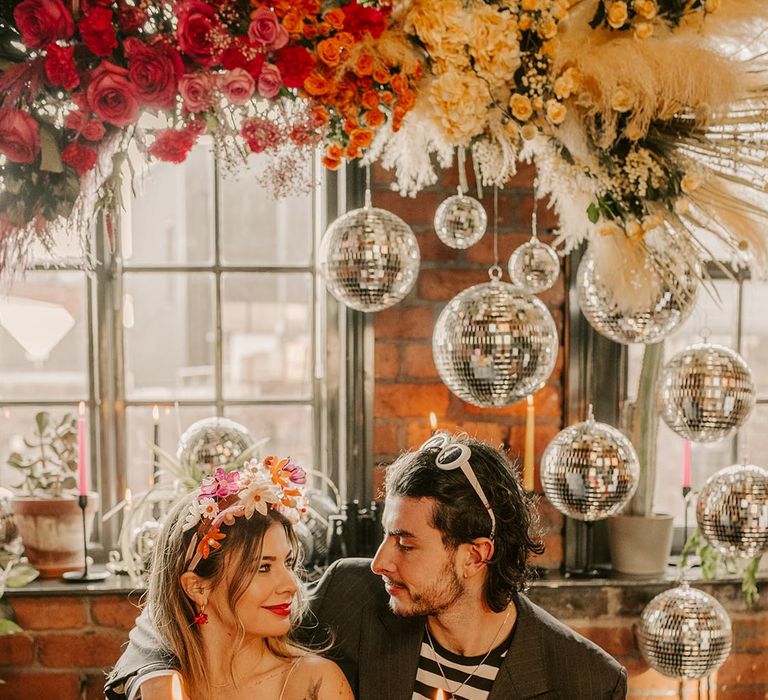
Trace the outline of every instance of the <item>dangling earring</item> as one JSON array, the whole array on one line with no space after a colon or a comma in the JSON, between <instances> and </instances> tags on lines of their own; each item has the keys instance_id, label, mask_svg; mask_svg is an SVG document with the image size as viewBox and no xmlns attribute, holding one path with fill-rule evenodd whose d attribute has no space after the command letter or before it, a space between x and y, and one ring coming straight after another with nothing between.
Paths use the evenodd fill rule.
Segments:
<instances>
[{"instance_id":1,"label":"dangling earring","mask_svg":"<svg viewBox=\"0 0 768 700\"><path fill-rule=\"evenodd\" d=\"M194 616L194 623L201 625L208 623L208 616L205 612L205 602L200 607L199 613Z\"/></svg>"}]
</instances>

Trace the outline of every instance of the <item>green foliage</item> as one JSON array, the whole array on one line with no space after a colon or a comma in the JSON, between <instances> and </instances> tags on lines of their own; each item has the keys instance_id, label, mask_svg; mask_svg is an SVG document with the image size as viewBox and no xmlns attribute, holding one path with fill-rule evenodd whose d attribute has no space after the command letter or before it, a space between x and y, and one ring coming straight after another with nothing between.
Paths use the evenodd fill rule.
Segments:
<instances>
[{"instance_id":1,"label":"green foliage","mask_svg":"<svg viewBox=\"0 0 768 700\"><path fill-rule=\"evenodd\" d=\"M18 553L0 546L0 636L14 633L20 631L21 627L13 620L13 613L9 605L2 600L6 587L20 587L26 585L38 577L39 572L19 557Z\"/></svg>"},{"instance_id":2,"label":"green foliage","mask_svg":"<svg viewBox=\"0 0 768 700\"><path fill-rule=\"evenodd\" d=\"M17 451L8 456L7 463L20 472L24 478L23 482L15 486L29 496L42 495L60 498L65 492L74 490L77 486L76 474L77 470L77 421L74 415L67 413L56 423L47 411L36 413L34 433L31 439L23 439L27 449L23 455Z\"/></svg>"}]
</instances>

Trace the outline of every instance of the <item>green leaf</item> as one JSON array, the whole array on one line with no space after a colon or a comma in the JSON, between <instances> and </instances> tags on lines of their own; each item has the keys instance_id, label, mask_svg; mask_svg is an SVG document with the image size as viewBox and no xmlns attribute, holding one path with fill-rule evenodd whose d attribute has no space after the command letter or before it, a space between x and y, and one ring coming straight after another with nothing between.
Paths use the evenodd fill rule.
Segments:
<instances>
[{"instance_id":1,"label":"green leaf","mask_svg":"<svg viewBox=\"0 0 768 700\"><path fill-rule=\"evenodd\" d=\"M48 412L42 411L36 414L35 419L36 424L38 432L41 436L45 433L50 423L50 417Z\"/></svg>"},{"instance_id":2,"label":"green leaf","mask_svg":"<svg viewBox=\"0 0 768 700\"><path fill-rule=\"evenodd\" d=\"M10 620L6 619L0 619L0 636L5 635L12 634L17 632L22 631L22 628L14 622Z\"/></svg>"},{"instance_id":3,"label":"green leaf","mask_svg":"<svg viewBox=\"0 0 768 700\"><path fill-rule=\"evenodd\" d=\"M590 222L594 224L599 220L600 216L600 211L598 207L595 203L590 203L587 209L587 214Z\"/></svg>"},{"instance_id":4,"label":"green leaf","mask_svg":"<svg viewBox=\"0 0 768 700\"><path fill-rule=\"evenodd\" d=\"M39 575L39 571L30 565L25 563L14 565L6 581L6 586L13 588L23 587L36 579Z\"/></svg>"}]
</instances>

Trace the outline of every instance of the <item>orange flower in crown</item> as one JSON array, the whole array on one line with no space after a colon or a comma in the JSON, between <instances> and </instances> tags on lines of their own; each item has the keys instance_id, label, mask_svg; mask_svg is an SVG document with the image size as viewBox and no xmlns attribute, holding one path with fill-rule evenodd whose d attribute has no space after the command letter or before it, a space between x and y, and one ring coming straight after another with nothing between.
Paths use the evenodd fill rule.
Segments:
<instances>
[{"instance_id":1,"label":"orange flower in crown","mask_svg":"<svg viewBox=\"0 0 768 700\"><path fill-rule=\"evenodd\" d=\"M192 571L202 559L206 559L214 552L220 549L227 534L221 532L221 526L232 526L238 517L249 519L257 512L266 517L269 508L277 509L291 521L296 522L304 508L301 487L306 483L306 472L289 458L280 459L274 456L268 456L260 463L256 461L247 462L242 470L227 472L219 467L214 474L204 478L196 497L190 506L183 525L183 531L198 528L189 545L186 554L187 570Z\"/></svg>"}]
</instances>

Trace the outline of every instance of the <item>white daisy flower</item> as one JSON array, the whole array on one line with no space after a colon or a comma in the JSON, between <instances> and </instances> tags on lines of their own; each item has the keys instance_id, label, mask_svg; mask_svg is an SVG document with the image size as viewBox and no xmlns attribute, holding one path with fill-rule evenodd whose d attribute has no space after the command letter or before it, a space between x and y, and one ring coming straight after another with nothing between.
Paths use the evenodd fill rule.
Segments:
<instances>
[{"instance_id":1,"label":"white daisy flower","mask_svg":"<svg viewBox=\"0 0 768 700\"><path fill-rule=\"evenodd\" d=\"M209 497L200 499L199 504L199 512L202 517L208 519L212 519L219 513L219 507L216 501L212 498Z\"/></svg>"},{"instance_id":2,"label":"white daisy flower","mask_svg":"<svg viewBox=\"0 0 768 700\"><path fill-rule=\"evenodd\" d=\"M244 507L244 514L246 518L250 519L255 511L257 511L266 517L269 504L279 503L279 495L274 487L266 476L258 473L247 489L243 490L240 494L240 499L243 503Z\"/></svg>"}]
</instances>

